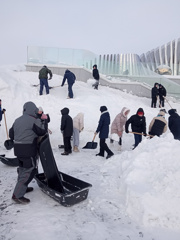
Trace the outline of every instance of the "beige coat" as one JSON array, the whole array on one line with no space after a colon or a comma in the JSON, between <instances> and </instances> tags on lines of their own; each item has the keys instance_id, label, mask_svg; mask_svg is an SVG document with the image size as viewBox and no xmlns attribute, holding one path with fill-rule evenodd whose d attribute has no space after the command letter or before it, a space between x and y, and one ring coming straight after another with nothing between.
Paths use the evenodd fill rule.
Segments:
<instances>
[{"instance_id":1,"label":"beige coat","mask_svg":"<svg viewBox=\"0 0 180 240\"><path fill-rule=\"evenodd\" d=\"M167 122L165 118L163 117L165 114L165 113L160 111L159 115L158 116L153 118L149 126L149 132L150 132L154 123L156 119L161 121L165 123L164 130L163 128L163 132L164 134L167 130Z\"/></svg>"},{"instance_id":2,"label":"beige coat","mask_svg":"<svg viewBox=\"0 0 180 240\"><path fill-rule=\"evenodd\" d=\"M115 133L119 135L119 137L121 137L124 129L124 126L127 120L127 116L130 111L130 110L125 107L123 107L121 111L122 112L117 115L112 123L111 128L111 134L114 134Z\"/></svg>"},{"instance_id":3,"label":"beige coat","mask_svg":"<svg viewBox=\"0 0 180 240\"><path fill-rule=\"evenodd\" d=\"M82 131L84 127L84 114L82 113L78 113L77 116L76 115L73 119L73 127L79 130L80 131Z\"/></svg>"}]
</instances>

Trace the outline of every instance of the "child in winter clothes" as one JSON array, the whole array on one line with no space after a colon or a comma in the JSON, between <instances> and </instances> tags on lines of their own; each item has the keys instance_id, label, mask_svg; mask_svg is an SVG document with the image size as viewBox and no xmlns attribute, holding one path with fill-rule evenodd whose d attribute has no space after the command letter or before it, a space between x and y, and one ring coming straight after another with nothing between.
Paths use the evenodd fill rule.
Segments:
<instances>
[{"instance_id":1,"label":"child in winter clothes","mask_svg":"<svg viewBox=\"0 0 180 240\"><path fill-rule=\"evenodd\" d=\"M174 139L180 140L180 116L177 114L176 109L170 109L168 112L170 116L169 115L168 124L169 128L174 137Z\"/></svg>"},{"instance_id":2,"label":"child in winter clothes","mask_svg":"<svg viewBox=\"0 0 180 240\"><path fill-rule=\"evenodd\" d=\"M102 106L100 107L101 115L97 129L95 133L95 134L99 133L100 143L100 152L95 156L99 156L104 157L104 153L105 151L107 152L107 156L106 159L107 159L114 155L114 154L108 147L105 141L106 141L106 138L108 138L109 131L110 117L109 113L106 106Z\"/></svg>"},{"instance_id":3,"label":"child in winter clothes","mask_svg":"<svg viewBox=\"0 0 180 240\"><path fill-rule=\"evenodd\" d=\"M124 126L127 120L127 115L129 114L130 110L125 107L123 107L120 113L117 115L112 123L111 128L111 134L117 134L119 138L119 150L121 150L122 140L122 136L124 128ZM114 140L111 138L110 142L113 143Z\"/></svg>"},{"instance_id":4,"label":"child in winter clothes","mask_svg":"<svg viewBox=\"0 0 180 240\"><path fill-rule=\"evenodd\" d=\"M157 117L154 117L151 122L149 126L149 134L151 135L158 136L158 137L167 131L167 121L165 119L165 112L162 110L160 110L159 115L158 113Z\"/></svg>"},{"instance_id":5,"label":"child in winter clothes","mask_svg":"<svg viewBox=\"0 0 180 240\"><path fill-rule=\"evenodd\" d=\"M82 113L78 113L76 117L73 118L73 151L78 152L79 152L78 145L79 147L79 134L84 128L84 114Z\"/></svg>"},{"instance_id":6,"label":"child in winter clothes","mask_svg":"<svg viewBox=\"0 0 180 240\"><path fill-rule=\"evenodd\" d=\"M136 133L134 133L135 144L133 149L135 149L142 140L142 135L147 135L146 132L146 120L144 114L144 112L142 108L140 108L138 109L136 114L131 116L127 121L125 125L125 129L126 133L129 133L128 128L130 123L131 125L132 131Z\"/></svg>"}]
</instances>

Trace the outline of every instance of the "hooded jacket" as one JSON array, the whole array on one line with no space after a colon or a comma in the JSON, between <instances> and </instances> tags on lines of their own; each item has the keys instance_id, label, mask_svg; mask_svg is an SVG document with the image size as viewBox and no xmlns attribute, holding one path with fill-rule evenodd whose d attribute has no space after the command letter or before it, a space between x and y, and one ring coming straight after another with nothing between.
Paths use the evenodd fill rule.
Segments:
<instances>
[{"instance_id":1,"label":"hooded jacket","mask_svg":"<svg viewBox=\"0 0 180 240\"><path fill-rule=\"evenodd\" d=\"M109 112L108 112L106 107L104 106L103 106L100 108L101 114L98 126L96 132L97 133L99 133L99 137L100 139L104 139L108 138L109 130L110 121L110 117Z\"/></svg>"},{"instance_id":2,"label":"hooded jacket","mask_svg":"<svg viewBox=\"0 0 180 240\"><path fill-rule=\"evenodd\" d=\"M154 86L151 91L152 98L156 98L158 96L159 92L158 88L155 86L159 84L157 83L155 83Z\"/></svg>"},{"instance_id":3,"label":"hooded jacket","mask_svg":"<svg viewBox=\"0 0 180 240\"><path fill-rule=\"evenodd\" d=\"M79 131L83 131L82 130L84 127L84 114L82 113L78 113L76 117L73 118L73 127L79 130Z\"/></svg>"},{"instance_id":4,"label":"hooded jacket","mask_svg":"<svg viewBox=\"0 0 180 240\"><path fill-rule=\"evenodd\" d=\"M99 73L98 69L94 68L96 69L93 69L93 73L92 74L94 78L94 79L98 81L100 77L99 78Z\"/></svg>"},{"instance_id":5,"label":"hooded jacket","mask_svg":"<svg viewBox=\"0 0 180 240\"><path fill-rule=\"evenodd\" d=\"M125 124L127 120L127 116L130 110L128 108L124 107L123 107L120 113L117 115L112 123L111 128L111 134L115 133L118 134L119 132L123 133L124 128L123 130ZM122 134L121 135L122 137Z\"/></svg>"},{"instance_id":6,"label":"hooded jacket","mask_svg":"<svg viewBox=\"0 0 180 240\"><path fill-rule=\"evenodd\" d=\"M39 79L48 79L48 73L50 76L51 79L53 75L52 74L51 70L49 69L45 66L43 66L43 67L39 72Z\"/></svg>"},{"instance_id":7,"label":"hooded jacket","mask_svg":"<svg viewBox=\"0 0 180 240\"><path fill-rule=\"evenodd\" d=\"M9 131L9 136L13 141L14 139L14 152L15 156L20 157L33 157L37 155L37 137L45 135L47 131L47 126L41 122L41 121L37 116L38 109L34 103L32 102L26 102L23 107L23 115L15 120L15 121L12 127Z\"/></svg>"},{"instance_id":8,"label":"hooded jacket","mask_svg":"<svg viewBox=\"0 0 180 240\"><path fill-rule=\"evenodd\" d=\"M69 109L67 108L63 108L61 111L62 116L61 119L61 125L60 130L62 131L63 135L63 137L71 137L73 134L73 123L72 118L68 115L69 113Z\"/></svg>"},{"instance_id":9,"label":"hooded jacket","mask_svg":"<svg viewBox=\"0 0 180 240\"><path fill-rule=\"evenodd\" d=\"M131 125L132 131L135 132L142 133L146 134L146 120L144 116L144 112L142 108L140 108L138 109L136 114L131 116L126 122L125 127L125 131L128 132L128 129L130 123ZM139 116L138 113L139 112L143 112L143 116Z\"/></svg>"},{"instance_id":10,"label":"hooded jacket","mask_svg":"<svg viewBox=\"0 0 180 240\"><path fill-rule=\"evenodd\" d=\"M174 139L176 139L180 140L180 116L177 114L175 109L170 109L168 112L170 116L168 120L168 124L169 128L172 133L174 137Z\"/></svg>"},{"instance_id":11,"label":"hooded jacket","mask_svg":"<svg viewBox=\"0 0 180 240\"><path fill-rule=\"evenodd\" d=\"M154 117L151 122L149 126L149 134L151 135L155 135L159 136L163 134L161 133L165 133L167 130L167 122L164 117L165 113L162 111L160 111L157 117Z\"/></svg>"},{"instance_id":12,"label":"hooded jacket","mask_svg":"<svg viewBox=\"0 0 180 240\"><path fill-rule=\"evenodd\" d=\"M67 79L68 85L73 85L75 82L76 78L74 74L75 73L73 73L69 70L67 69L65 72L64 77L62 83L61 87L62 86L65 84L66 79Z\"/></svg>"}]
</instances>

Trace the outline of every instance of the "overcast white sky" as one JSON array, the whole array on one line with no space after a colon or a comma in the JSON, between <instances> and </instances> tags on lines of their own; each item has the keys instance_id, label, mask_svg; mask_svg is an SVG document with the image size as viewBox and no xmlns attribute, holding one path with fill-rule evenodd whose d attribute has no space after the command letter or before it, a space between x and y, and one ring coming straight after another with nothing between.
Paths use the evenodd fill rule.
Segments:
<instances>
[{"instance_id":1,"label":"overcast white sky","mask_svg":"<svg viewBox=\"0 0 180 240\"><path fill-rule=\"evenodd\" d=\"M98 54L108 53L112 54L117 53L134 53L141 54L166 43L172 40L180 37L180 0L0 0L0 56L0 65L12 63L26 63L27 55L27 46L43 46L48 47L71 48L86 49Z\"/></svg>"}]
</instances>

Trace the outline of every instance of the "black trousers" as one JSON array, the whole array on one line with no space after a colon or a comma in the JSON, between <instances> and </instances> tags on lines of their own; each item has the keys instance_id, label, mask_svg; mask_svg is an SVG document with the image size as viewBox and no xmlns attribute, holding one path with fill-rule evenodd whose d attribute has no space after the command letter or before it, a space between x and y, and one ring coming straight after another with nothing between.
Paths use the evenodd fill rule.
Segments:
<instances>
[{"instance_id":1,"label":"black trousers","mask_svg":"<svg viewBox=\"0 0 180 240\"><path fill-rule=\"evenodd\" d=\"M105 139L100 139L100 150L99 154L102 156L104 156L104 154L106 151L109 156L109 154L113 154L113 153L108 147L105 141L107 140Z\"/></svg>"},{"instance_id":2,"label":"black trousers","mask_svg":"<svg viewBox=\"0 0 180 240\"><path fill-rule=\"evenodd\" d=\"M156 108L157 98L158 97L152 97L151 107L154 108Z\"/></svg>"},{"instance_id":3,"label":"black trousers","mask_svg":"<svg viewBox=\"0 0 180 240\"><path fill-rule=\"evenodd\" d=\"M71 136L69 137L64 137L63 135L64 147L64 151L66 152L70 152L72 150L71 141Z\"/></svg>"}]
</instances>

